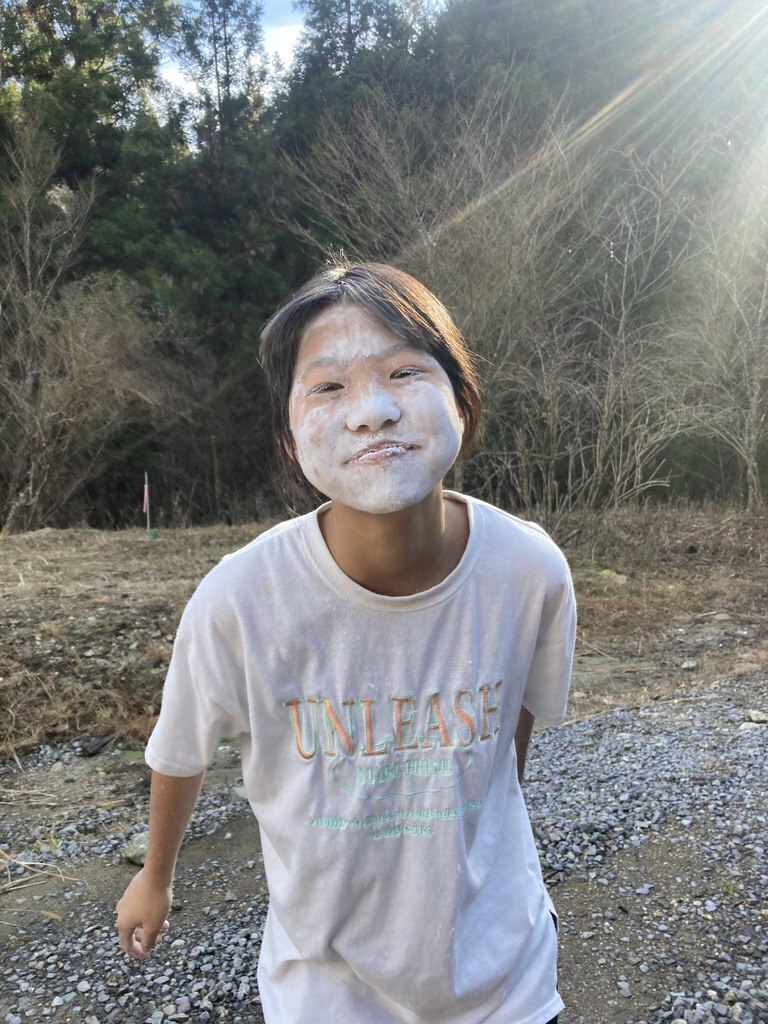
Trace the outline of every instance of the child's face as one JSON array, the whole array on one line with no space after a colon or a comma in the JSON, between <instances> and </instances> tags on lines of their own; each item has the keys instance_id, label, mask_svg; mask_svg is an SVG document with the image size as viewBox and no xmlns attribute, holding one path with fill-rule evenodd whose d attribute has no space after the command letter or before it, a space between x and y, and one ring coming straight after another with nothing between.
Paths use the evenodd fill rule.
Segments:
<instances>
[{"instance_id":1,"label":"child's face","mask_svg":"<svg viewBox=\"0 0 768 1024\"><path fill-rule=\"evenodd\" d=\"M337 304L321 312L305 329L298 352L289 402L289 417L295 456L306 478L332 501L368 513L382 514L397 511L420 502L438 486L458 455L462 443L463 422L454 391L445 371L434 357L396 337L358 306Z\"/></svg>"}]
</instances>

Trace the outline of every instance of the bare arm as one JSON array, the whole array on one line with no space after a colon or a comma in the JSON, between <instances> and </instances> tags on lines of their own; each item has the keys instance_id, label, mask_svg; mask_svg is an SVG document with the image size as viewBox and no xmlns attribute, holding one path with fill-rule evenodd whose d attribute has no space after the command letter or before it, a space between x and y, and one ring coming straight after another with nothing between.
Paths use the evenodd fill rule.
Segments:
<instances>
[{"instance_id":1,"label":"bare arm","mask_svg":"<svg viewBox=\"0 0 768 1024\"><path fill-rule=\"evenodd\" d=\"M517 760L517 773L519 782L522 784L527 753L529 744L533 729L534 721L534 717L526 708L521 707L514 738Z\"/></svg>"},{"instance_id":2,"label":"bare arm","mask_svg":"<svg viewBox=\"0 0 768 1024\"><path fill-rule=\"evenodd\" d=\"M166 917L170 909L174 873L178 854L186 828L195 805L204 777L204 772L190 777L169 776L154 772L152 778L150 805L149 844L145 865L132 880L117 905L117 926L121 948L129 954L140 959L146 958L157 942L159 934L169 926Z\"/></svg>"}]
</instances>

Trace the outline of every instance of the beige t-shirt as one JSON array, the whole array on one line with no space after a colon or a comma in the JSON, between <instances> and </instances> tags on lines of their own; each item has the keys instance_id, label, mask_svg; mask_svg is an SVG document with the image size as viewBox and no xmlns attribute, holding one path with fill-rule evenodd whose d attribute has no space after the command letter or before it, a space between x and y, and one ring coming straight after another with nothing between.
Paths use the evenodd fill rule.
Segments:
<instances>
[{"instance_id":1,"label":"beige t-shirt","mask_svg":"<svg viewBox=\"0 0 768 1024\"><path fill-rule=\"evenodd\" d=\"M270 903L259 964L260 994L267 1024L417 1024L544 1024L564 1007L556 990L556 938L526 808L517 778L513 736L522 703L537 717L554 724L564 718L575 633L575 605L567 563L543 530L477 500L446 492L446 497L467 503L471 532L463 558L450 576L429 591L401 598L371 594L341 572L323 541L317 512L279 525L220 563L202 582L182 617L163 696L162 712L146 751L150 767L169 775L195 775L209 764L221 737L240 734L245 788L260 827Z\"/></svg>"}]
</instances>

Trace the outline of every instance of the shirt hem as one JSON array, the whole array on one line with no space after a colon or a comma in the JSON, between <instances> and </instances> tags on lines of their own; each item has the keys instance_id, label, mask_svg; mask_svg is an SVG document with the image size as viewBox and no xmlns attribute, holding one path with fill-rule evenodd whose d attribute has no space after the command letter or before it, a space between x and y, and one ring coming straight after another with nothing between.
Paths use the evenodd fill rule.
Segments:
<instances>
[{"instance_id":1,"label":"shirt hem","mask_svg":"<svg viewBox=\"0 0 768 1024\"><path fill-rule=\"evenodd\" d=\"M505 1022L500 1017L497 1024L549 1024L553 1017L557 1016L565 1009L565 1005L558 992L550 1002L533 1014L521 1019Z\"/></svg>"}]
</instances>

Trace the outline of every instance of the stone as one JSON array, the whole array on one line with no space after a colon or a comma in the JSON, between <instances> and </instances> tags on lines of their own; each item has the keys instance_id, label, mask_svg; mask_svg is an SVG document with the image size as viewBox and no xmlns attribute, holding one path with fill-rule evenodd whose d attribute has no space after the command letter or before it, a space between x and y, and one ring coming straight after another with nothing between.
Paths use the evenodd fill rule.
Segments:
<instances>
[{"instance_id":1,"label":"stone","mask_svg":"<svg viewBox=\"0 0 768 1024\"><path fill-rule=\"evenodd\" d=\"M124 855L125 859L132 863L143 866L145 862L147 854L149 837L149 831L136 834L132 837L125 850Z\"/></svg>"}]
</instances>

